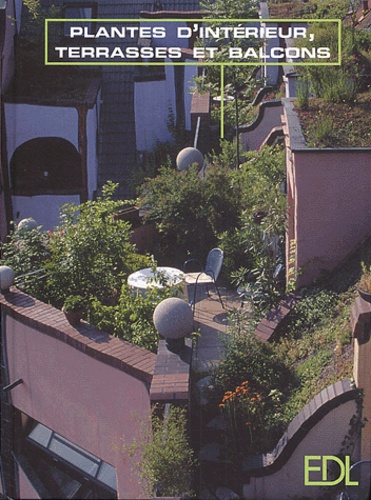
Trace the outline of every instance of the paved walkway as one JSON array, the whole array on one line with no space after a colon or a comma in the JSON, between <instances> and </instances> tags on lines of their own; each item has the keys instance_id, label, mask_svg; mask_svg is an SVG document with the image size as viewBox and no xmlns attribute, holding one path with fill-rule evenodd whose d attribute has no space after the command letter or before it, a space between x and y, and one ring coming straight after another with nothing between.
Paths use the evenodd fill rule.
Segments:
<instances>
[{"instance_id":1,"label":"paved walkway","mask_svg":"<svg viewBox=\"0 0 371 500\"><path fill-rule=\"evenodd\" d=\"M225 349L225 345L229 338L228 329L228 315L232 310L240 308L240 303L237 294L232 291L228 291L224 289L220 289L224 306L224 309L219 300L215 290L211 290L209 296L201 291L202 295L196 303L194 318L194 329L200 333L193 355L193 368L197 371L203 373L208 373L218 364L222 357Z\"/></svg>"}]
</instances>

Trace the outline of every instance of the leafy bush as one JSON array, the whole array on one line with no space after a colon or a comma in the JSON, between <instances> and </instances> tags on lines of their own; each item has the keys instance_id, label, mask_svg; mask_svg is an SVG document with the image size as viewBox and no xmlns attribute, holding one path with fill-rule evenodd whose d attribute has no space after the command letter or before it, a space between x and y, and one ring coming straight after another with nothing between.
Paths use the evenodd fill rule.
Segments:
<instances>
[{"instance_id":1,"label":"leafy bush","mask_svg":"<svg viewBox=\"0 0 371 500\"><path fill-rule=\"evenodd\" d=\"M238 470L242 457L252 454L267 451L275 445L283 430L286 423L283 419L280 409L295 383L293 372L286 364L285 359L277 353L272 345L256 340L253 327L247 328L244 324L243 333L234 334L231 341L226 347L225 355L214 373L214 379L215 385L210 398L219 408L226 420L228 428L227 439L228 454Z\"/></svg>"},{"instance_id":2,"label":"leafy bush","mask_svg":"<svg viewBox=\"0 0 371 500\"><path fill-rule=\"evenodd\" d=\"M167 264L172 263L179 266L190 255L203 261L210 250L217 243L216 234L237 225L238 221L240 192L238 188L231 183L232 172L228 167L209 167L204 179L200 179L196 168L190 168L181 173L169 168L162 168L158 176L145 182L142 187L142 206L146 208L146 219L155 221L160 237L160 250L157 254L158 259L163 259Z\"/></svg>"},{"instance_id":3,"label":"leafy bush","mask_svg":"<svg viewBox=\"0 0 371 500\"><path fill-rule=\"evenodd\" d=\"M42 268L49 257L48 246L49 237L47 233L41 231L39 227L31 230L27 229L19 230L15 227L10 233L4 243L0 243L1 253L1 265L7 265L13 269L16 277L16 284L23 287L32 295L36 297L41 297L44 291L44 282L38 278L44 274L37 271Z\"/></svg>"},{"instance_id":4,"label":"leafy bush","mask_svg":"<svg viewBox=\"0 0 371 500\"><path fill-rule=\"evenodd\" d=\"M282 421L278 410L282 399L282 394L276 389L271 390L270 392L264 395L257 391L252 390L248 381L244 381L232 391L225 391L219 407L226 420L228 432L228 455L238 466L244 457L262 452L267 451L275 444L283 430Z\"/></svg>"},{"instance_id":5,"label":"leafy bush","mask_svg":"<svg viewBox=\"0 0 371 500\"><path fill-rule=\"evenodd\" d=\"M146 211L146 218L155 222L160 235L160 241L156 254L157 260L180 266L189 255L204 261L209 250L217 245L225 250L225 274L230 274L240 266L249 266L254 261L250 257L251 228L246 222L247 218L252 218L253 212L259 208L268 212L256 242L256 248L263 247L262 234L282 233L285 216L285 198L280 191L280 184L285 178L285 164L282 149L265 147L260 151L246 153L243 165L237 170L232 170L230 166L233 155L228 143L224 143L221 154L212 156L204 178L200 179L196 168L190 168L182 173L163 167L156 178L147 180L142 187L141 205Z\"/></svg>"},{"instance_id":6,"label":"leafy bush","mask_svg":"<svg viewBox=\"0 0 371 500\"><path fill-rule=\"evenodd\" d=\"M152 432L148 427L143 429L142 436L130 447L129 451L132 455L140 452L141 458L137 465L145 492L148 497L156 496L177 497L186 495L191 493L192 475L196 464L193 451L188 444L187 431L187 420L185 410L172 406L168 415L163 419L154 413L151 420Z\"/></svg>"},{"instance_id":7,"label":"leafy bush","mask_svg":"<svg viewBox=\"0 0 371 500\"><path fill-rule=\"evenodd\" d=\"M295 307L288 318L287 330L291 335L296 336L300 335L304 331L309 331L319 322L327 320L335 315L338 300L338 296L334 291L317 288L312 288L314 289L307 290L306 294L300 302Z\"/></svg>"},{"instance_id":8,"label":"leafy bush","mask_svg":"<svg viewBox=\"0 0 371 500\"><path fill-rule=\"evenodd\" d=\"M341 66L327 67L309 66L302 70L305 79L310 85L310 89L314 95L336 103L343 102L353 102L357 93L362 87L362 82L366 73L367 59L361 53L361 44L357 42L358 33L346 26L342 33L342 41ZM317 25L313 25L310 31L313 32L315 43L330 48L332 54L337 58L338 47L337 32L335 25L329 25L325 26ZM297 44L311 47L314 43L307 40L299 40Z\"/></svg>"},{"instance_id":9,"label":"leafy bush","mask_svg":"<svg viewBox=\"0 0 371 500\"><path fill-rule=\"evenodd\" d=\"M67 295L82 295L86 297L96 296L100 301L104 301L107 295L112 295L112 289L120 290L122 282L134 268L139 268L146 261L136 253L135 247L130 243L130 235L131 227L129 223L116 219L114 215L122 204L113 200L112 196L116 188L115 184L109 183L102 189L102 197L95 201L89 201L78 206L70 204L62 207L61 224L55 231L50 233L48 248L51 256L46 264L48 297L54 304L59 305Z\"/></svg>"},{"instance_id":10,"label":"leafy bush","mask_svg":"<svg viewBox=\"0 0 371 500\"><path fill-rule=\"evenodd\" d=\"M70 311L83 311L86 305L86 299L83 297L79 295L71 295L66 298L63 305L63 310L67 312Z\"/></svg>"},{"instance_id":11,"label":"leafy bush","mask_svg":"<svg viewBox=\"0 0 371 500\"><path fill-rule=\"evenodd\" d=\"M247 380L253 390L267 394L274 388L278 388L288 387L292 374L284 360L277 356L270 344L261 342L255 338L254 333L244 331L243 335L234 337L227 346L226 352L224 357L215 371L214 376L217 391L219 395L238 386L242 381Z\"/></svg>"},{"instance_id":12,"label":"leafy bush","mask_svg":"<svg viewBox=\"0 0 371 500\"><path fill-rule=\"evenodd\" d=\"M95 298L91 302L89 310L89 321L101 329L111 334L147 349L153 352L157 351L159 337L158 333L153 324L153 314L156 307L161 301L169 297L177 296L179 291L177 287L152 288L147 290L146 295L136 294L125 284L122 287L117 306L108 306L103 304Z\"/></svg>"},{"instance_id":13,"label":"leafy bush","mask_svg":"<svg viewBox=\"0 0 371 500\"><path fill-rule=\"evenodd\" d=\"M308 105L309 93L308 83L304 81L299 81L297 87L295 104L297 108L302 109L306 109Z\"/></svg>"},{"instance_id":14,"label":"leafy bush","mask_svg":"<svg viewBox=\"0 0 371 500\"><path fill-rule=\"evenodd\" d=\"M103 188L102 197L94 201L89 201L79 206L67 205L62 208L61 224L55 231L43 232L37 229L12 232L7 243L2 246L3 258L2 262L12 267L17 276L41 269L42 273L33 274L23 279L22 290L57 307L73 308L77 302L84 302L84 312L89 322L112 334L155 352L158 344L158 335L154 327L152 318L155 307L162 300L177 293L176 289L168 287L150 290L146 297L134 295L126 284L128 274L142 267L148 267L151 263L150 257L136 254L136 249L130 242L130 224L116 219L115 214L123 203L112 200L112 196L116 187L113 183L109 183ZM118 305L110 305L115 295L119 295ZM37 279L39 274L43 276L42 280Z\"/></svg>"},{"instance_id":15,"label":"leafy bush","mask_svg":"<svg viewBox=\"0 0 371 500\"><path fill-rule=\"evenodd\" d=\"M333 137L335 133L334 125L331 117L322 117L320 120L313 124L310 131L307 132L313 137L311 144L313 143L313 146L317 147L322 145L327 146L331 146Z\"/></svg>"}]
</instances>

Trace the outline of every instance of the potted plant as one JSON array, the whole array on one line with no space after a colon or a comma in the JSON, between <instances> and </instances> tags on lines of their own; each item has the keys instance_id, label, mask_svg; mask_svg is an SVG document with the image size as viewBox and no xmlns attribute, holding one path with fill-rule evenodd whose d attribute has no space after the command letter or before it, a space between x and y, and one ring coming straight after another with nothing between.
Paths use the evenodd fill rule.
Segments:
<instances>
[{"instance_id":1,"label":"potted plant","mask_svg":"<svg viewBox=\"0 0 371 500\"><path fill-rule=\"evenodd\" d=\"M85 308L86 302L85 298L79 295L69 295L65 300L62 309L67 319L71 325L75 326L79 324L82 318L83 313Z\"/></svg>"},{"instance_id":2,"label":"potted plant","mask_svg":"<svg viewBox=\"0 0 371 500\"><path fill-rule=\"evenodd\" d=\"M364 300L371 303L371 266L367 266L363 261L362 264L362 275L359 283L357 288L358 292L363 299Z\"/></svg>"}]
</instances>

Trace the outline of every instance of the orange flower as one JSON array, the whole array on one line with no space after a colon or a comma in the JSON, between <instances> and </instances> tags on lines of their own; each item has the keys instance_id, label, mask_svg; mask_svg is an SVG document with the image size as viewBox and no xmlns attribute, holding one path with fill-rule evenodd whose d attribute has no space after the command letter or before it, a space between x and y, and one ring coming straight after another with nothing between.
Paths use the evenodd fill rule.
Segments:
<instances>
[{"instance_id":1,"label":"orange flower","mask_svg":"<svg viewBox=\"0 0 371 500\"><path fill-rule=\"evenodd\" d=\"M223 404L219 404L219 408L224 408L225 405Z\"/></svg>"},{"instance_id":2,"label":"orange flower","mask_svg":"<svg viewBox=\"0 0 371 500\"><path fill-rule=\"evenodd\" d=\"M252 397L251 400L252 401L256 401L256 397Z\"/></svg>"}]
</instances>

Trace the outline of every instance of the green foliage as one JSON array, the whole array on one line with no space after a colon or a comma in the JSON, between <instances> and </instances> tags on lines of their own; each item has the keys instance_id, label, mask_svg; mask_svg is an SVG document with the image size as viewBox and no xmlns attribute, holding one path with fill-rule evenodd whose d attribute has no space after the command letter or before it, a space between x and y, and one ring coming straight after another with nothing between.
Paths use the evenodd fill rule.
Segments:
<instances>
[{"instance_id":1,"label":"green foliage","mask_svg":"<svg viewBox=\"0 0 371 500\"><path fill-rule=\"evenodd\" d=\"M86 306L86 298L83 297L79 295L69 295L65 300L63 306L63 310L67 312L70 311L83 311Z\"/></svg>"},{"instance_id":2,"label":"green foliage","mask_svg":"<svg viewBox=\"0 0 371 500\"><path fill-rule=\"evenodd\" d=\"M345 293L340 296L332 291L317 288L306 291L305 296L289 315L289 321L283 322L278 333L279 341L269 344L258 341L254 336L255 324L248 316L244 323L240 312L232 323L232 340L227 346L225 356L215 372L215 407L219 402L219 407L228 422L228 448L237 468L243 455L256 453L272 449L284 429L299 411L322 389L340 379L350 377L352 373L352 359L347 357L342 358L343 349L348 349L351 342L351 330L349 324L349 308L354 298L348 298Z\"/></svg>"},{"instance_id":3,"label":"green foliage","mask_svg":"<svg viewBox=\"0 0 371 500\"><path fill-rule=\"evenodd\" d=\"M124 339L149 350L153 352L157 351L159 337L153 323L153 314L156 307L161 301L169 297L178 296L179 291L178 287L165 287L162 289L156 288L148 289L145 295L137 294L136 296L125 283L122 287L120 296L118 302L115 306L104 305L98 299L93 299L89 310L90 314L89 321L108 333Z\"/></svg>"},{"instance_id":4,"label":"green foliage","mask_svg":"<svg viewBox=\"0 0 371 500\"><path fill-rule=\"evenodd\" d=\"M368 293L371 293L371 266L367 266L365 262L362 262L361 266L362 268L362 275L359 284L359 288Z\"/></svg>"},{"instance_id":5,"label":"green foliage","mask_svg":"<svg viewBox=\"0 0 371 500\"><path fill-rule=\"evenodd\" d=\"M147 209L146 219L155 221L160 235L159 249L156 256L169 264L180 265L190 255L203 261L211 248L218 245L225 251L225 259L224 276L228 276L241 266L257 269L256 278L266 272L267 278L261 277L262 287L266 278L271 285L271 274L275 267L276 254L267 248L266 243L269 238L276 239L283 233L285 217L285 198L280 191L280 184L285 178L285 166L284 155L282 149L265 147L260 151L246 153L244 163L237 171L230 168L234 161L234 146L224 140L221 155L212 154L204 179L200 180L196 169L192 168L180 173L169 168L162 168L156 178L147 180L142 187L142 206ZM266 217L259 227L253 221L253 214L257 209L265 211Z\"/></svg>"},{"instance_id":6,"label":"green foliage","mask_svg":"<svg viewBox=\"0 0 371 500\"><path fill-rule=\"evenodd\" d=\"M158 142L152 150L151 152L145 152L141 153L140 157L132 173L132 182L136 189L138 189L145 179L149 177L153 177L157 175L161 166L171 167L175 168L175 159L178 152L177 146L169 142L164 143Z\"/></svg>"},{"instance_id":7,"label":"green foliage","mask_svg":"<svg viewBox=\"0 0 371 500\"><path fill-rule=\"evenodd\" d=\"M345 27L342 32L342 41L341 66L325 67L314 66L301 69L305 79L309 82L311 91L315 96L323 98L332 102L353 102L357 93L362 87L363 78L369 62L360 52L364 49L358 41L358 33L352 27ZM317 45L329 47L335 58L339 57L338 54L338 37L336 25L329 25L313 24L310 30ZM315 43L304 39L296 42L297 44L310 47Z\"/></svg>"},{"instance_id":8,"label":"green foliage","mask_svg":"<svg viewBox=\"0 0 371 500\"><path fill-rule=\"evenodd\" d=\"M350 6L350 0L325 0L327 1L320 0L316 0L311 2L315 7L312 17L316 19L343 19L347 14L349 10Z\"/></svg>"},{"instance_id":9,"label":"green foliage","mask_svg":"<svg viewBox=\"0 0 371 500\"><path fill-rule=\"evenodd\" d=\"M257 3L253 0L219 0L213 1L209 0L201 1L201 6L203 10L208 13L210 18L215 19L223 18L238 19L248 19L256 17L256 9Z\"/></svg>"},{"instance_id":10,"label":"green foliage","mask_svg":"<svg viewBox=\"0 0 371 500\"><path fill-rule=\"evenodd\" d=\"M308 133L312 139L309 144L315 147L326 146L331 147L334 136L336 132L335 130L333 121L331 117L323 117L318 121L317 121L308 129Z\"/></svg>"},{"instance_id":11,"label":"green foliage","mask_svg":"<svg viewBox=\"0 0 371 500\"><path fill-rule=\"evenodd\" d=\"M151 496L159 496L174 497L183 496L191 493L192 475L196 464L193 451L189 445L187 435L187 420L185 410L172 406L168 415L163 419L154 413L151 420L152 432L147 426L143 428L141 437L130 447L129 451L132 455L140 452L141 458L137 465L146 495Z\"/></svg>"},{"instance_id":12,"label":"green foliage","mask_svg":"<svg viewBox=\"0 0 371 500\"><path fill-rule=\"evenodd\" d=\"M214 377L218 394L232 390L244 380L248 381L252 390L267 395L272 389L277 388L284 391L289 385L291 379L292 381L292 373L286 364L284 359L277 355L270 344L259 341L255 336L252 328L251 331L244 329L243 334L238 335L234 335L231 341L227 346L225 355L219 366L215 369Z\"/></svg>"},{"instance_id":13,"label":"green foliage","mask_svg":"<svg viewBox=\"0 0 371 500\"><path fill-rule=\"evenodd\" d=\"M284 357L279 355L270 344L260 342L254 335L254 329L252 325L240 333L236 332L226 347L225 355L214 373L215 387L210 399L218 406L226 420L228 428L226 448L228 457L238 470L244 456L261 452L267 451L275 445L283 430L284 422L280 408L286 400L295 381L292 370L286 364Z\"/></svg>"},{"instance_id":14,"label":"green foliage","mask_svg":"<svg viewBox=\"0 0 371 500\"><path fill-rule=\"evenodd\" d=\"M82 303L86 318L93 324L105 331L155 352L157 350L158 336L152 321L154 309L161 300L178 294L179 290L175 287L154 288L148 291L146 297L134 295L126 284L128 274L142 267L147 267L152 264L150 258L136 253L136 249L130 242L130 224L115 217L115 213L122 207L122 202L115 202L112 197L117 185L109 183L102 189L102 196L95 201L89 201L79 206L67 205L63 207L60 226L54 231L43 232L39 229L14 231L10 235L8 241L2 245L2 263L13 267L16 277L21 275L22 289L33 296L61 308L63 304L66 310L74 309L78 303ZM118 295L118 303L114 304Z\"/></svg>"},{"instance_id":15,"label":"green foliage","mask_svg":"<svg viewBox=\"0 0 371 500\"><path fill-rule=\"evenodd\" d=\"M300 302L296 305L294 309L290 314L286 328L290 335L297 336L306 331L312 330L319 322L327 320L335 315L338 298L338 294L332 291L319 288L314 288L303 291L304 296Z\"/></svg>"},{"instance_id":16,"label":"green foliage","mask_svg":"<svg viewBox=\"0 0 371 500\"><path fill-rule=\"evenodd\" d=\"M308 105L309 93L308 83L303 81L299 81L297 86L296 99L295 104L297 108L302 109L306 109Z\"/></svg>"},{"instance_id":17,"label":"green foliage","mask_svg":"<svg viewBox=\"0 0 371 500\"><path fill-rule=\"evenodd\" d=\"M129 223L116 219L114 215L123 204L112 199L116 186L109 182L102 190L102 196L95 201L89 201L78 206L70 204L62 207L61 224L50 236L48 248L50 252L50 258L45 266L47 273L47 288L50 300L57 305L62 303L66 295L82 295L88 297L92 296L103 302L111 295L113 289L119 290L123 281L134 269L138 269L146 261L136 253L135 248L129 241L131 228Z\"/></svg>"},{"instance_id":18,"label":"green foliage","mask_svg":"<svg viewBox=\"0 0 371 500\"><path fill-rule=\"evenodd\" d=\"M40 268L48 255L47 249L48 239L48 235L41 231L39 227L31 230L25 228L19 230L15 227L10 233L4 243L1 243L2 264L6 264L12 268L16 276L41 269Z\"/></svg>"},{"instance_id":19,"label":"green foliage","mask_svg":"<svg viewBox=\"0 0 371 500\"><path fill-rule=\"evenodd\" d=\"M160 234L161 256L165 261L180 265L189 254L204 261L208 252L216 243L216 235L221 232L237 225L239 210L239 187L232 184L232 173L227 167L215 166L208 169L204 179L200 180L196 168L190 168L181 173L165 167L160 170L160 174L153 179L148 179L142 187L143 196L141 203L147 208L146 219L154 221Z\"/></svg>"},{"instance_id":20,"label":"green foliage","mask_svg":"<svg viewBox=\"0 0 371 500\"><path fill-rule=\"evenodd\" d=\"M226 420L228 430L227 451L227 455L235 464L238 468L244 457L250 455L267 451L275 444L283 430L279 415L279 407L284 396L275 388L265 395L252 389L248 381L244 381L241 385L237 386L234 391L225 391L219 407Z\"/></svg>"},{"instance_id":21,"label":"green foliage","mask_svg":"<svg viewBox=\"0 0 371 500\"><path fill-rule=\"evenodd\" d=\"M31 230L14 228L8 236L5 242L0 244L2 258L1 259L1 265L7 265L13 269L16 279L16 284L23 287L32 295L38 297L43 293L44 287L44 283L40 278L42 273L37 272L44 264L49 255L48 249L48 235L41 231L39 227Z\"/></svg>"},{"instance_id":22,"label":"green foliage","mask_svg":"<svg viewBox=\"0 0 371 500\"><path fill-rule=\"evenodd\" d=\"M253 283L250 296L253 304L261 309L272 304L283 290L278 277L275 277L276 266L284 261L282 252L286 210L286 199L281 192L280 187L285 178L285 168L283 152L279 149L265 148L258 152L250 152L246 154L246 161L240 169L240 181L244 199L244 211L241 216L241 222L239 235L246 253L246 264L239 269L234 275L236 284L244 286L247 281ZM262 219L258 217L261 213Z\"/></svg>"}]
</instances>

